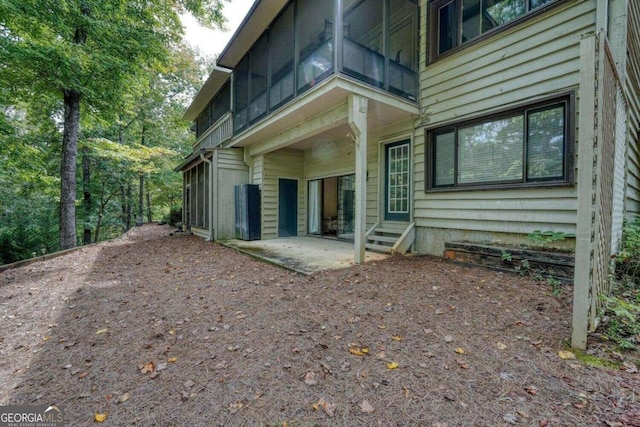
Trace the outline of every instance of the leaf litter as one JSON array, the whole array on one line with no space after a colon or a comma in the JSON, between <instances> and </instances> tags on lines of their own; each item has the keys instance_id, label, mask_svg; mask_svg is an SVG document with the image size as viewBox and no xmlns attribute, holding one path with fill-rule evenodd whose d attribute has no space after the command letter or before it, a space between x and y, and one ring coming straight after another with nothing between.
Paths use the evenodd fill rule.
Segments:
<instances>
[{"instance_id":1,"label":"leaf litter","mask_svg":"<svg viewBox=\"0 0 640 427\"><path fill-rule=\"evenodd\" d=\"M295 425L418 425L435 426L520 424L533 425L638 425L639 414L634 399L640 392L637 360L626 354L616 370L592 367L565 355L571 320L571 288L556 299L547 286L519 276L463 266L426 256L396 257L360 266L302 276L260 262L222 246L191 236L170 236L168 227L151 225L134 228L123 238L83 248L61 257L0 273L0 300L9 302L12 316L0 317L4 364L0 366L0 385L4 391L0 404L52 404L63 396L65 414L76 426L98 423L90 414L109 414L105 423L116 425L145 425L147 416L161 418L163 425ZM35 293L31 288L48 290Z\"/></svg>"}]
</instances>

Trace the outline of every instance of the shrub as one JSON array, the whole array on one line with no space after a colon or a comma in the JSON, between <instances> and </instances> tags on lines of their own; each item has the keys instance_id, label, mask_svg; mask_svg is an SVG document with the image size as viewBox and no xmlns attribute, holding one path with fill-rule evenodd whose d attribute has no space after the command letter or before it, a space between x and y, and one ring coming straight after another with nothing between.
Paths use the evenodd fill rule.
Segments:
<instances>
[{"instance_id":1,"label":"shrub","mask_svg":"<svg viewBox=\"0 0 640 427\"><path fill-rule=\"evenodd\" d=\"M176 226L182 222L182 207L172 207L167 215L163 218L163 222L169 223L168 224L173 227Z\"/></svg>"}]
</instances>

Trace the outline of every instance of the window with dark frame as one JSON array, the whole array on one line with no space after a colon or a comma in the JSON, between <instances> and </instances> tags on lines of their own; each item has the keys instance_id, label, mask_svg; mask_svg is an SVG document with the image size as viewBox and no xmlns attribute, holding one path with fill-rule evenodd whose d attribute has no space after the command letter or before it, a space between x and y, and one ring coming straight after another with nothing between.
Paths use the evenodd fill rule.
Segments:
<instances>
[{"instance_id":1,"label":"window with dark frame","mask_svg":"<svg viewBox=\"0 0 640 427\"><path fill-rule=\"evenodd\" d=\"M573 116L573 94L560 98L515 109L504 113L428 131L427 167L426 172L427 190L441 190L461 188L488 188L494 186L515 186L568 184L572 182Z\"/></svg>"},{"instance_id":2,"label":"window with dark frame","mask_svg":"<svg viewBox=\"0 0 640 427\"><path fill-rule=\"evenodd\" d=\"M430 59L434 60L439 56L480 37L484 34L532 13L541 10L543 6L560 2L564 0L435 0L430 2L429 8L430 20Z\"/></svg>"}]
</instances>

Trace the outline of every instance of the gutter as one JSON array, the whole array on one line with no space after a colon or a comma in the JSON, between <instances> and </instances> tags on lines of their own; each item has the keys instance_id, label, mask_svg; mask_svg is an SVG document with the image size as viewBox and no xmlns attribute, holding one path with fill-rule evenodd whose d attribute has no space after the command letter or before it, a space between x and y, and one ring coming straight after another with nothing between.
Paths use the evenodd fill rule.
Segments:
<instances>
[{"instance_id":1,"label":"gutter","mask_svg":"<svg viewBox=\"0 0 640 427\"><path fill-rule=\"evenodd\" d=\"M199 153L200 159L204 162L209 164L209 194L207 194L208 201L209 207L209 225L208 227L209 235L206 241L214 241L213 215L213 201L211 195L213 188L213 164L212 160L207 160L204 154L206 153L205 149L201 149Z\"/></svg>"}]
</instances>

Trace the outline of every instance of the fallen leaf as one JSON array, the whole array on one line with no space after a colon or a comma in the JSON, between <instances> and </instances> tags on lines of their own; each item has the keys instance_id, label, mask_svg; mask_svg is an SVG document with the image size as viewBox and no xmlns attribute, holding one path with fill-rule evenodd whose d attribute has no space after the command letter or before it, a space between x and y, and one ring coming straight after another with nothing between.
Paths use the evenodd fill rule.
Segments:
<instances>
[{"instance_id":1,"label":"fallen leaf","mask_svg":"<svg viewBox=\"0 0 640 427\"><path fill-rule=\"evenodd\" d=\"M465 350L461 348L456 348L455 351L455 353L460 354L465 354Z\"/></svg>"},{"instance_id":2,"label":"fallen leaf","mask_svg":"<svg viewBox=\"0 0 640 427\"><path fill-rule=\"evenodd\" d=\"M317 384L316 376L315 372L311 372L313 371L306 373L304 379L304 383L308 385L313 385Z\"/></svg>"},{"instance_id":3,"label":"fallen leaf","mask_svg":"<svg viewBox=\"0 0 640 427\"><path fill-rule=\"evenodd\" d=\"M374 408L373 407L367 400L363 400L360 405L361 412L369 414L370 413L374 412Z\"/></svg>"},{"instance_id":4,"label":"fallen leaf","mask_svg":"<svg viewBox=\"0 0 640 427\"><path fill-rule=\"evenodd\" d=\"M167 360L170 363L174 363L178 361L178 357L172 357Z\"/></svg>"},{"instance_id":5,"label":"fallen leaf","mask_svg":"<svg viewBox=\"0 0 640 427\"><path fill-rule=\"evenodd\" d=\"M322 398L320 398L317 403L313 405L314 409L322 408L326 414L330 417L333 417L335 413L335 410L337 406L335 403L331 403L326 401Z\"/></svg>"},{"instance_id":6,"label":"fallen leaf","mask_svg":"<svg viewBox=\"0 0 640 427\"><path fill-rule=\"evenodd\" d=\"M469 367L468 363L465 361L461 359L456 359L456 361L459 367L463 369L468 369Z\"/></svg>"},{"instance_id":7,"label":"fallen leaf","mask_svg":"<svg viewBox=\"0 0 640 427\"><path fill-rule=\"evenodd\" d=\"M564 350L562 350L558 352L558 356L563 360L576 359L576 356L572 352Z\"/></svg>"},{"instance_id":8,"label":"fallen leaf","mask_svg":"<svg viewBox=\"0 0 640 427\"><path fill-rule=\"evenodd\" d=\"M151 373L155 371L155 365L153 361L152 361L145 363L146 364L140 366L140 369L141 373Z\"/></svg>"},{"instance_id":9,"label":"fallen leaf","mask_svg":"<svg viewBox=\"0 0 640 427\"><path fill-rule=\"evenodd\" d=\"M102 328L104 329L99 329L96 333L96 335L99 335L107 332L108 330L108 328Z\"/></svg>"},{"instance_id":10,"label":"fallen leaf","mask_svg":"<svg viewBox=\"0 0 640 427\"><path fill-rule=\"evenodd\" d=\"M94 420L96 422L100 423L105 422L108 416L106 413L95 413Z\"/></svg>"},{"instance_id":11,"label":"fallen leaf","mask_svg":"<svg viewBox=\"0 0 640 427\"><path fill-rule=\"evenodd\" d=\"M386 364L387 368L387 369L391 370L396 369L400 366L399 365L397 362L391 362Z\"/></svg>"},{"instance_id":12,"label":"fallen leaf","mask_svg":"<svg viewBox=\"0 0 640 427\"><path fill-rule=\"evenodd\" d=\"M78 374L78 378L80 379L84 378L88 376L88 372L80 372L82 373Z\"/></svg>"},{"instance_id":13,"label":"fallen leaf","mask_svg":"<svg viewBox=\"0 0 640 427\"><path fill-rule=\"evenodd\" d=\"M453 337L451 335L447 335L444 337L444 341L448 343L451 343L453 341Z\"/></svg>"},{"instance_id":14,"label":"fallen leaf","mask_svg":"<svg viewBox=\"0 0 640 427\"><path fill-rule=\"evenodd\" d=\"M401 341L404 339L400 336L392 336L392 340L397 341Z\"/></svg>"},{"instance_id":15,"label":"fallen leaf","mask_svg":"<svg viewBox=\"0 0 640 427\"><path fill-rule=\"evenodd\" d=\"M240 409L244 407L243 403L239 402L235 403L233 403L229 405L229 409L231 414L233 414L237 413Z\"/></svg>"},{"instance_id":16,"label":"fallen leaf","mask_svg":"<svg viewBox=\"0 0 640 427\"><path fill-rule=\"evenodd\" d=\"M377 327L382 330L386 329L386 326L384 325L378 325Z\"/></svg>"},{"instance_id":17,"label":"fallen leaf","mask_svg":"<svg viewBox=\"0 0 640 427\"><path fill-rule=\"evenodd\" d=\"M537 393L537 388L535 386L529 385L530 386L525 386L525 388L524 388L528 393L532 395L536 395Z\"/></svg>"},{"instance_id":18,"label":"fallen leaf","mask_svg":"<svg viewBox=\"0 0 640 427\"><path fill-rule=\"evenodd\" d=\"M130 397L129 393L126 393L122 395L117 399L118 404L119 403L123 403L130 399Z\"/></svg>"},{"instance_id":19,"label":"fallen leaf","mask_svg":"<svg viewBox=\"0 0 640 427\"><path fill-rule=\"evenodd\" d=\"M507 349L507 345L503 343L499 342L496 345L498 349L503 350Z\"/></svg>"},{"instance_id":20,"label":"fallen leaf","mask_svg":"<svg viewBox=\"0 0 640 427\"><path fill-rule=\"evenodd\" d=\"M175 328L171 328L169 332L170 335L175 335L176 333L176 332Z\"/></svg>"},{"instance_id":21,"label":"fallen leaf","mask_svg":"<svg viewBox=\"0 0 640 427\"><path fill-rule=\"evenodd\" d=\"M367 347L363 347L361 348L352 346L349 350L350 353L358 356L362 356L368 354L369 354L369 348Z\"/></svg>"},{"instance_id":22,"label":"fallen leaf","mask_svg":"<svg viewBox=\"0 0 640 427\"><path fill-rule=\"evenodd\" d=\"M184 385L184 387L188 388L192 388L195 384L195 382L191 380L186 381L183 385Z\"/></svg>"}]
</instances>

